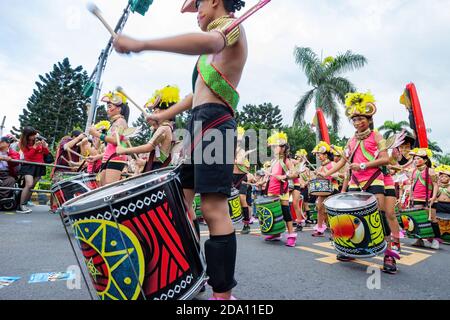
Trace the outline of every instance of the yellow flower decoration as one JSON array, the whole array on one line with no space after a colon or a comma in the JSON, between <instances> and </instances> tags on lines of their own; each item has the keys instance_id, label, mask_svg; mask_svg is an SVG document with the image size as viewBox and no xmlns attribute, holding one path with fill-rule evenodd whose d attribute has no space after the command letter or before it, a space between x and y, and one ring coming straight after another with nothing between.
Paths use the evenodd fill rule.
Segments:
<instances>
[{"instance_id":1,"label":"yellow flower decoration","mask_svg":"<svg viewBox=\"0 0 450 320\"><path fill-rule=\"evenodd\" d=\"M301 149L296 152L296 156L300 157L305 156L309 155L308 154L308 153L305 149Z\"/></svg>"},{"instance_id":2,"label":"yellow flower decoration","mask_svg":"<svg viewBox=\"0 0 450 320\"><path fill-rule=\"evenodd\" d=\"M442 165L438 166L435 170L438 174L445 174L449 176L450 176L450 166L448 165Z\"/></svg>"},{"instance_id":3,"label":"yellow flower decoration","mask_svg":"<svg viewBox=\"0 0 450 320\"><path fill-rule=\"evenodd\" d=\"M180 91L178 87L176 86L167 86L159 90L156 90L153 95L148 101L145 106L148 108L153 106L156 102L157 103L159 107L163 107L167 108L174 104L179 102L180 100Z\"/></svg>"},{"instance_id":4,"label":"yellow flower decoration","mask_svg":"<svg viewBox=\"0 0 450 320\"><path fill-rule=\"evenodd\" d=\"M119 106L127 103L127 98L121 93L116 91L114 92L110 92L104 95L101 101L114 104Z\"/></svg>"},{"instance_id":5,"label":"yellow flower decoration","mask_svg":"<svg viewBox=\"0 0 450 320\"><path fill-rule=\"evenodd\" d=\"M271 167L271 162L269 161L267 161L263 164L263 168L266 169L267 169Z\"/></svg>"},{"instance_id":6,"label":"yellow flower decoration","mask_svg":"<svg viewBox=\"0 0 450 320\"><path fill-rule=\"evenodd\" d=\"M323 141L322 141L313 149L312 153L325 153L330 152L331 148L329 144Z\"/></svg>"},{"instance_id":7,"label":"yellow flower decoration","mask_svg":"<svg viewBox=\"0 0 450 320\"><path fill-rule=\"evenodd\" d=\"M101 121L96 124L95 123L95 128L98 130L109 130L111 126L110 122L105 120L103 121Z\"/></svg>"},{"instance_id":8,"label":"yellow flower decoration","mask_svg":"<svg viewBox=\"0 0 450 320\"><path fill-rule=\"evenodd\" d=\"M368 116L372 116L376 111L375 103L375 99L373 95L369 92L365 93L349 93L346 95L346 99L345 103L346 107L346 115L350 118L357 115Z\"/></svg>"},{"instance_id":9,"label":"yellow flower decoration","mask_svg":"<svg viewBox=\"0 0 450 320\"><path fill-rule=\"evenodd\" d=\"M282 132L277 132L273 134L268 138L268 145L271 146L283 145L288 143L288 137L286 133Z\"/></svg>"},{"instance_id":10,"label":"yellow flower decoration","mask_svg":"<svg viewBox=\"0 0 450 320\"><path fill-rule=\"evenodd\" d=\"M411 151L410 150L410 155L424 157L428 157L430 160L433 156L433 152L430 149L426 148L416 148Z\"/></svg>"}]
</instances>

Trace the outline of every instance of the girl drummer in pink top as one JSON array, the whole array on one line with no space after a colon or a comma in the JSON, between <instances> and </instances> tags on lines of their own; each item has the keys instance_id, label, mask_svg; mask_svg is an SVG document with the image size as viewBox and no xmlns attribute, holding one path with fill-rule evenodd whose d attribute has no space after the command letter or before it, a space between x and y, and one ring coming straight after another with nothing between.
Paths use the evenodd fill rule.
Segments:
<instances>
[{"instance_id":1,"label":"girl drummer in pink top","mask_svg":"<svg viewBox=\"0 0 450 320\"><path fill-rule=\"evenodd\" d=\"M313 150L312 153L318 155L318 158L322 164L317 170L318 175L322 176L326 179L331 181L333 189L333 194L337 194L339 191L339 187L338 183L336 179L339 174L338 172L331 174L333 175L324 174L325 172L333 170L336 165L332 160L333 158L330 145L322 140ZM318 196L317 202L318 220L317 225L314 227L315 231L311 236L318 237L323 237L324 233L327 228L326 224L327 218L327 214L325 208L323 204L327 197L325 196Z\"/></svg>"},{"instance_id":2,"label":"girl drummer in pink top","mask_svg":"<svg viewBox=\"0 0 450 320\"><path fill-rule=\"evenodd\" d=\"M116 155L117 141L117 134L128 128L127 124L129 115L129 108L127 104L127 98L118 92L110 93L102 97L102 101L107 103L107 111L108 117L111 123L111 126L107 134L103 133L94 126L90 130L90 134L95 137L106 143L106 148L102 160L102 167L100 175L100 183L102 187L120 180L122 172L127 163L127 155ZM90 157L87 161L96 161L98 156L96 157Z\"/></svg>"},{"instance_id":3,"label":"girl drummer in pink top","mask_svg":"<svg viewBox=\"0 0 450 320\"><path fill-rule=\"evenodd\" d=\"M381 134L373 131L373 116L376 112L375 99L370 93L348 93L346 101L346 115L352 122L357 131L354 136L347 145L344 157L333 170L326 172L325 175L330 175L335 173L343 167L349 160L351 169L349 191L363 191L374 194L376 196L380 210L386 235L390 235L389 225L384 212L385 199L384 176L381 170L382 166L389 165L389 156L387 152L384 148L385 143ZM395 258L399 259L399 255L392 250L389 242L388 250L385 251L383 267L383 271L392 274L396 273L397 270ZM354 259L339 253L336 258L341 261L349 261Z\"/></svg>"},{"instance_id":4,"label":"girl drummer in pink top","mask_svg":"<svg viewBox=\"0 0 450 320\"><path fill-rule=\"evenodd\" d=\"M287 134L280 132L272 135L268 140L268 144L272 147L275 154L275 158L272 162L269 174L270 175L268 185L268 196L279 196L280 198L283 217L287 227L288 231L286 246L294 247L296 243L297 235L294 231L292 218L289 205L289 194L288 179L295 178L295 174L291 173L293 166L288 157L289 148ZM266 241L277 241L281 240L281 235L270 235L265 238Z\"/></svg>"}]
</instances>

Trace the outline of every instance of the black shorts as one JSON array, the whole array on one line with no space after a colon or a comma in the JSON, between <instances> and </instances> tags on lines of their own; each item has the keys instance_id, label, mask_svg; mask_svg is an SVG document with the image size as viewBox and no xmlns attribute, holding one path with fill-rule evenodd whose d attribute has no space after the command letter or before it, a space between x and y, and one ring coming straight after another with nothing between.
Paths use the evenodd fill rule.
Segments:
<instances>
[{"instance_id":1,"label":"black shorts","mask_svg":"<svg viewBox=\"0 0 450 320\"><path fill-rule=\"evenodd\" d=\"M126 163L120 162L116 162L108 161L110 162L103 163L100 171L109 170L115 170L120 171L122 172L126 165Z\"/></svg>"},{"instance_id":2,"label":"black shorts","mask_svg":"<svg viewBox=\"0 0 450 320\"><path fill-rule=\"evenodd\" d=\"M413 206L422 206L427 207L428 205L429 204L425 201L413 201ZM433 209L437 209L437 203L434 203L432 206Z\"/></svg>"},{"instance_id":3,"label":"black shorts","mask_svg":"<svg viewBox=\"0 0 450 320\"><path fill-rule=\"evenodd\" d=\"M373 185L369 187L365 192L370 193L374 195L380 194L384 195L385 194L385 190L384 186ZM349 188L349 192L357 192L362 191L358 188Z\"/></svg>"},{"instance_id":4,"label":"black shorts","mask_svg":"<svg viewBox=\"0 0 450 320\"><path fill-rule=\"evenodd\" d=\"M301 187L296 185L294 185L294 189L292 190L300 192L301 194L302 190Z\"/></svg>"},{"instance_id":5,"label":"black shorts","mask_svg":"<svg viewBox=\"0 0 450 320\"><path fill-rule=\"evenodd\" d=\"M392 197L397 198L396 190L394 189L385 189L385 197Z\"/></svg>"},{"instance_id":6,"label":"black shorts","mask_svg":"<svg viewBox=\"0 0 450 320\"><path fill-rule=\"evenodd\" d=\"M233 180L233 173L236 144L236 122L229 108L222 104L209 103L194 108L191 115L188 126L191 140L191 148L187 150L190 157L185 164L181 167L180 178L183 188L188 189L194 189L195 193L205 194L210 193L220 193L230 197ZM215 142L216 138L220 140L218 144L223 148L211 148L210 145ZM202 131L194 127L194 123L199 123L200 121L202 125ZM222 135L216 136L217 132ZM205 155L210 157L208 160ZM211 132L210 129L216 129Z\"/></svg>"},{"instance_id":7,"label":"black shorts","mask_svg":"<svg viewBox=\"0 0 450 320\"><path fill-rule=\"evenodd\" d=\"M436 209L437 217L448 220L449 218L450 220L450 203L442 202L438 202L436 205Z\"/></svg>"},{"instance_id":8,"label":"black shorts","mask_svg":"<svg viewBox=\"0 0 450 320\"><path fill-rule=\"evenodd\" d=\"M246 182L248 181L247 176L247 174L233 174L233 184L234 188L238 189L240 195L247 195L248 185L242 182Z\"/></svg>"},{"instance_id":9,"label":"black shorts","mask_svg":"<svg viewBox=\"0 0 450 320\"><path fill-rule=\"evenodd\" d=\"M46 175L46 167L37 165L23 164L21 167L19 171L19 175L26 176L41 177Z\"/></svg>"},{"instance_id":10,"label":"black shorts","mask_svg":"<svg viewBox=\"0 0 450 320\"><path fill-rule=\"evenodd\" d=\"M310 198L312 197L314 197L309 195L309 192L307 187L301 189L301 194L303 198L304 203L308 203L310 202ZM315 198L314 201L315 203Z\"/></svg>"}]
</instances>

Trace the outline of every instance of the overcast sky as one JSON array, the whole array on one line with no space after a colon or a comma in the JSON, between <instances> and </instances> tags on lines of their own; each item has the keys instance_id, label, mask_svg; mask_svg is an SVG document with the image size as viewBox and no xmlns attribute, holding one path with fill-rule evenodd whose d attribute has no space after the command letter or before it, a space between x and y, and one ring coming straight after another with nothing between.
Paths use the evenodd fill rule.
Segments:
<instances>
[{"instance_id":1,"label":"overcast sky","mask_svg":"<svg viewBox=\"0 0 450 320\"><path fill-rule=\"evenodd\" d=\"M309 88L303 73L294 62L293 51L296 46L309 47L325 57L350 50L366 57L369 62L365 68L345 74L361 92L369 90L376 96L378 111L375 117L376 126L380 126L385 120L408 120L405 108L399 104L399 98L408 82L414 82L417 88L427 126L432 129L429 138L437 142L448 152L450 148L449 122L450 78L450 0L273 0L267 6L245 23L249 44L249 58L239 89L242 105L270 102L281 107L285 124L291 124L295 104ZM91 74L100 53L108 41L108 32L86 9L86 0L34 0L28 1L0 0L0 91L2 98L0 117L7 116L6 133L14 125L18 125L18 117L32 92L39 75L50 71L54 63L68 57L73 66L81 65ZM180 87L183 96L191 91L191 75L197 57L148 52L140 55L121 56L114 52L110 57L103 79L103 93L121 85L132 98L143 104L158 87L173 83ZM198 30L195 14L181 14L179 10L184 0L155 0L145 18L135 13L130 17L123 33L142 39L160 37ZM126 5L127 0L96 0L97 4L110 24L115 25ZM353 128L344 117L343 108L341 134L348 136L353 135ZM307 122L313 119L312 106L306 115ZM132 121L138 117L138 110L132 109ZM257 1L247 0L247 9Z\"/></svg>"}]
</instances>

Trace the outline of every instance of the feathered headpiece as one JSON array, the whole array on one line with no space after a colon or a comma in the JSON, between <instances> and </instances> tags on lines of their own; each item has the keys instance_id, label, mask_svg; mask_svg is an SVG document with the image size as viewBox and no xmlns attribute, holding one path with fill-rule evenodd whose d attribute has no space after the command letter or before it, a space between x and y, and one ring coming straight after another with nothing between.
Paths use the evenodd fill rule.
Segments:
<instances>
[{"instance_id":1,"label":"feathered headpiece","mask_svg":"<svg viewBox=\"0 0 450 320\"><path fill-rule=\"evenodd\" d=\"M331 151L331 148L329 144L323 141L322 141L313 149L312 153L314 154L319 153L326 153Z\"/></svg>"},{"instance_id":2,"label":"feathered headpiece","mask_svg":"<svg viewBox=\"0 0 450 320\"><path fill-rule=\"evenodd\" d=\"M346 99L345 103L346 107L346 115L348 118L352 118L356 116L373 116L377 110L375 104L375 99L373 95L369 92L365 93L349 93L346 95Z\"/></svg>"},{"instance_id":3,"label":"feathered headpiece","mask_svg":"<svg viewBox=\"0 0 450 320\"><path fill-rule=\"evenodd\" d=\"M101 100L102 102L111 103L115 105L120 106L127 103L127 99L126 96L119 92L115 91L113 92L109 92L108 94L104 95L102 99Z\"/></svg>"},{"instance_id":4,"label":"feathered headpiece","mask_svg":"<svg viewBox=\"0 0 450 320\"><path fill-rule=\"evenodd\" d=\"M101 121L96 124L95 123L95 127L98 131L99 130L103 131L104 130L108 131L110 129L111 125L109 121L103 120L105 121Z\"/></svg>"},{"instance_id":5,"label":"feathered headpiece","mask_svg":"<svg viewBox=\"0 0 450 320\"><path fill-rule=\"evenodd\" d=\"M305 149L301 149L296 152L296 156L300 157L305 156L305 158L308 154L306 150Z\"/></svg>"},{"instance_id":6,"label":"feathered headpiece","mask_svg":"<svg viewBox=\"0 0 450 320\"><path fill-rule=\"evenodd\" d=\"M194 13L198 11L198 9L196 5L197 0L186 0L183 5L181 11L182 13L186 13L189 12ZM245 6L245 2L241 0L225 0L223 1L230 2L231 7L228 7L228 9L231 12L239 11L241 8Z\"/></svg>"},{"instance_id":7,"label":"feathered headpiece","mask_svg":"<svg viewBox=\"0 0 450 320\"><path fill-rule=\"evenodd\" d=\"M155 91L151 99L150 98L144 107L152 109L156 107L162 109L167 109L174 104L180 102L180 89L176 86L167 86L163 88Z\"/></svg>"},{"instance_id":8,"label":"feathered headpiece","mask_svg":"<svg viewBox=\"0 0 450 320\"><path fill-rule=\"evenodd\" d=\"M269 169L271 166L271 162L270 161L266 161L263 165L264 170L265 169Z\"/></svg>"},{"instance_id":9,"label":"feathered headpiece","mask_svg":"<svg viewBox=\"0 0 450 320\"><path fill-rule=\"evenodd\" d=\"M284 145L288 143L288 137L286 133L282 132L277 132L273 134L268 138L268 145L271 146L277 146Z\"/></svg>"},{"instance_id":10,"label":"feathered headpiece","mask_svg":"<svg viewBox=\"0 0 450 320\"><path fill-rule=\"evenodd\" d=\"M337 156L341 157L344 153L344 149L342 147L333 145L332 147L331 145L331 150L334 156Z\"/></svg>"},{"instance_id":11,"label":"feathered headpiece","mask_svg":"<svg viewBox=\"0 0 450 320\"><path fill-rule=\"evenodd\" d=\"M450 166L448 165L442 165L438 166L435 170L438 174L444 174L450 176Z\"/></svg>"},{"instance_id":12,"label":"feathered headpiece","mask_svg":"<svg viewBox=\"0 0 450 320\"><path fill-rule=\"evenodd\" d=\"M411 150L409 154L414 156L425 157L426 157L431 160L432 156L433 158L433 153L430 149L426 148L416 148L412 150Z\"/></svg>"}]
</instances>

